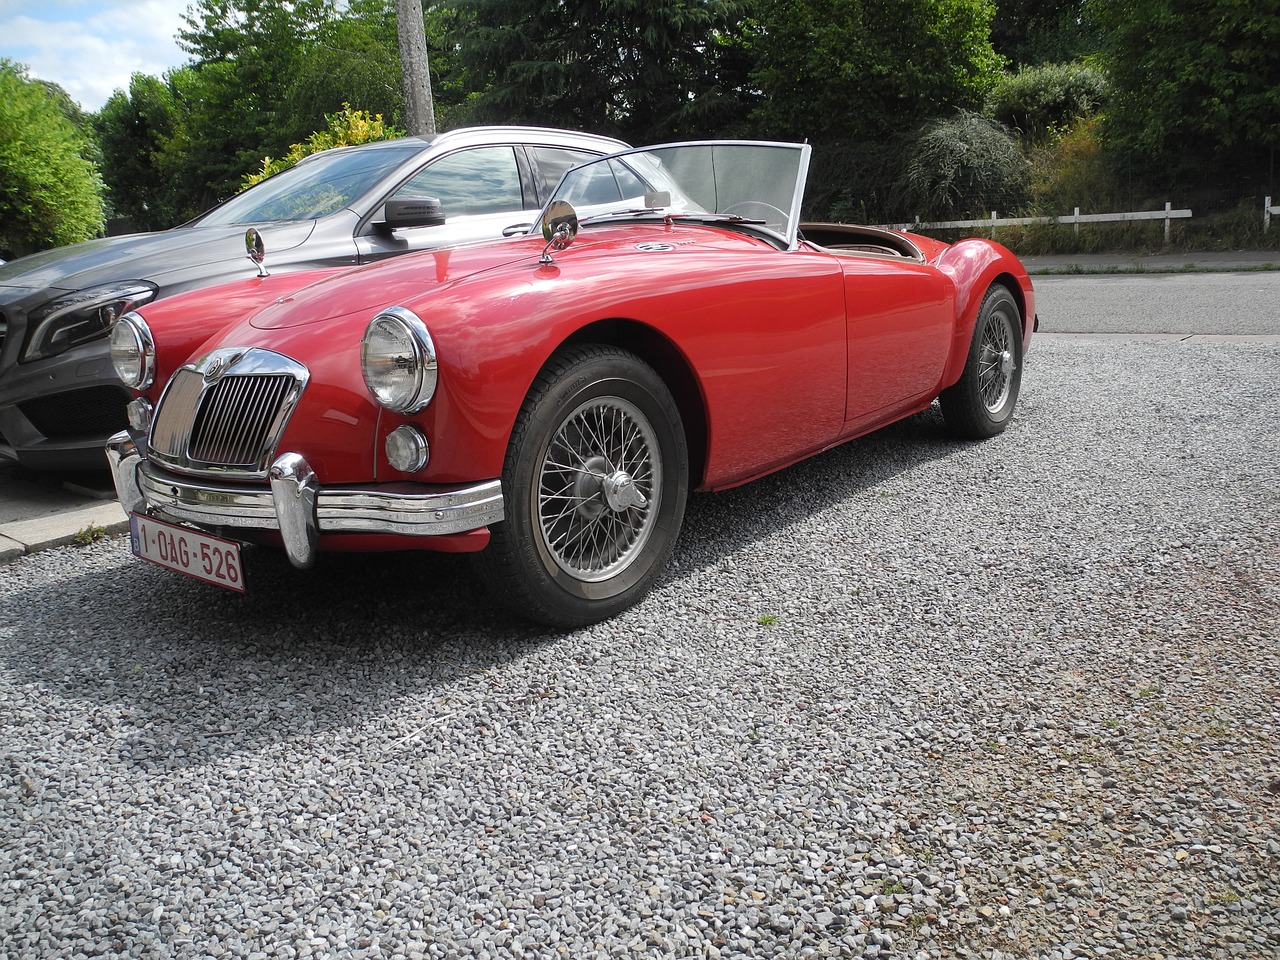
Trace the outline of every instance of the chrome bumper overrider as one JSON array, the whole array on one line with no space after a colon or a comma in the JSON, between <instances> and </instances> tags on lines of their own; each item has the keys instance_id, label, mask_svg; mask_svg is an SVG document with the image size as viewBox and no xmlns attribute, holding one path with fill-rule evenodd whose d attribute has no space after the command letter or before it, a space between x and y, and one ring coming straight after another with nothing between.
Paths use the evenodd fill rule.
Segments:
<instances>
[{"instance_id":1,"label":"chrome bumper overrider","mask_svg":"<svg viewBox=\"0 0 1280 960\"><path fill-rule=\"evenodd\" d=\"M493 480L467 486L418 488L406 483L396 490L388 486L363 488L322 488L306 460L298 454L283 454L270 465L270 489L251 489L184 477L161 471L145 460L127 431L109 438L107 454L119 500L126 512L148 513L206 528L241 528L279 531L291 563L304 569L315 561L319 533L357 533L435 536L469 532L503 520L504 514L500 481Z\"/></svg>"}]
</instances>

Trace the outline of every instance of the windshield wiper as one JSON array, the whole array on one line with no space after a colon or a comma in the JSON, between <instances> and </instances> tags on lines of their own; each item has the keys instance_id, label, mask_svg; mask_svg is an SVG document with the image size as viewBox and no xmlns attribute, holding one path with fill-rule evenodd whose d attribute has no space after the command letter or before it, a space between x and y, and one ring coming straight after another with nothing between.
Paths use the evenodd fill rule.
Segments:
<instances>
[{"instance_id":1,"label":"windshield wiper","mask_svg":"<svg viewBox=\"0 0 1280 960\"><path fill-rule=\"evenodd\" d=\"M753 225L767 225L767 220L747 218L737 215L704 212L700 213L675 213L667 214L665 220L688 220L705 223L729 223Z\"/></svg>"},{"instance_id":2,"label":"windshield wiper","mask_svg":"<svg viewBox=\"0 0 1280 960\"><path fill-rule=\"evenodd\" d=\"M578 223L582 224L617 217L632 217L644 215L654 215L661 214L663 208L655 207L646 207L644 208L636 208L597 214L580 219Z\"/></svg>"}]
</instances>

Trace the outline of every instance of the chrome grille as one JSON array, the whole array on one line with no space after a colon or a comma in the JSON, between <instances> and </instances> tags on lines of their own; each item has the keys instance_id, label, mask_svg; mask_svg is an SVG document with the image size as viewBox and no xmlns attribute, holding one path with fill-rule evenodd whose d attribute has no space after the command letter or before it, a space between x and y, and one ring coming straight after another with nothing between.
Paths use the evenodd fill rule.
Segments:
<instances>
[{"instance_id":1,"label":"chrome grille","mask_svg":"<svg viewBox=\"0 0 1280 960\"><path fill-rule=\"evenodd\" d=\"M151 429L150 448L153 457L173 469L194 474L265 477L270 458L308 377L305 367L288 358L270 351L223 348L206 355L193 365L184 366L174 375L160 400Z\"/></svg>"},{"instance_id":2,"label":"chrome grille","mask_svg":"<svg viewBox=\"0 0 1280 960\"><path fill-rule=\"evenodd\" d=\"M199 404L203 386L203 377L189 368L182 368L173 377L163 395L161 405L154 419L151 432L150 445L152 451L169 458L186 457L186 442Z\"/></svg>"},{"instance_id":3,"label":"chrome grille","mask_svg":"<svg viewBox=\"0 0 1280 960\"><path fill-rule=\"evenodd\" d=\"M295 381L289 376L255 376L224 376L206 394L193 426L188 446L190 456L194 459L227 467L250 467L262 457L265 440L279 410Z\"/></svg>"}]
</instances>

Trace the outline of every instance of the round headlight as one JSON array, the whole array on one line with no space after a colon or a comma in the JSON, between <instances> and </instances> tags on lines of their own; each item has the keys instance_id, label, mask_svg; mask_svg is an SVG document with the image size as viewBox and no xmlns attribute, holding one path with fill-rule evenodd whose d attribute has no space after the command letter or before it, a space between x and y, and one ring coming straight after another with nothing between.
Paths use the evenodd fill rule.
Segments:
<instances>
[{"instance_id":1,"label":"round headlight","mask_svg":"<svg viewBox=\"0 0 1280 960\"><path fill-rule=\"evenodd\" d=\"M402 307L393 307L379 313L369 324L361 344L361 360L363 377L371 394L379 404L395 412L405 414L418 412L429 403L435 392L438 374L435 347L425 325L414 313Z\"/></svg>"},{"instance_id":2,"label":"round headlight","mask_svg":"<svg viewBox=\"0 0 1280 960\"><path fill-rule=\"evenodd\" d=\"M155 349L153 337L146 322L140 315L130 312L119 318L112 327L109 340L111 361L117 375L127 386L137 390L145 390L151 386L155 376Z\"/></svg>"}]
</instances>

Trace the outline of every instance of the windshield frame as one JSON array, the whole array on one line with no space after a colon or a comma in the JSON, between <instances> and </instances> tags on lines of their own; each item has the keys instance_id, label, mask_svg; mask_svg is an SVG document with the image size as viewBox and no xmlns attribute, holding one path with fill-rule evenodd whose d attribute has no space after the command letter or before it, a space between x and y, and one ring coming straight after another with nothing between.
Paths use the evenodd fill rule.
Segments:
<instances>
[{"instance_id":1,"label":"windshield frame","mask_svg":"<svg viewBox=\"0 0 1280 960\"><path fill-rule=\"evenodd\" d=\"M613 161L622 162L627 170L639 176L649 176L639 164L626 162L628 157L682 149L707 149L714 150L739 148L785 150L797 153L794 184L788 201L787 220L782 229L777 229L759 220L711 211L697 206L665 167L661 169L671 177L676 194L669 199L669 205L649 207L628 203L627 198L589 206L574 204L581 225L629 220L638 222L648 220L702 222L715 227L719 222L729 229L756 233L785 250L795 250L799 247L800 215L812 150L808 143L754 140L699 140L673 142L632 148L583 162L566 171L540 212L530 233L541 233L551 203L564 198L567 186L588 168ZM728 208L750 202L768 203L750 198L737 198ZM712 176L718 190L720 183L714 171ZM599 210L603 206L614 206L616 210ZM781 212L781 205L767 204Z\"/></svg>"}]
</instances>

